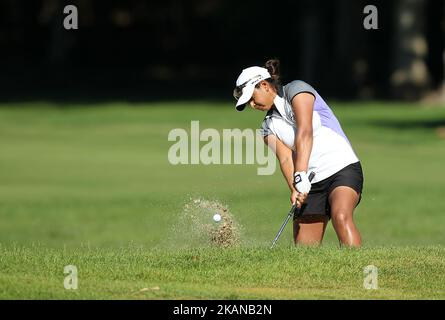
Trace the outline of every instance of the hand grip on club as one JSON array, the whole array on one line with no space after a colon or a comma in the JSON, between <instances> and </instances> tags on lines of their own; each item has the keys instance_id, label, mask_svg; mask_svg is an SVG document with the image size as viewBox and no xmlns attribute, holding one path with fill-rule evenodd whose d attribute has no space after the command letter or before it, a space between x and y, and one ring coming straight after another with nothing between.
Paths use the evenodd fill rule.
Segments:
<instances>
[{"instance_id":1,"label":"hand grip on club","mask_svg":"<svg viewBox=\"0 0 445 320\"><path fill-rule=\"evenodd\" d=\"M271 244L271 249L274 247L280 236L282 232L287 224L289 220L295 213L296 210L298 215L299 211L296 205L297 204L293 204L287 216L278 233L273 241L272 246ZM315 176L315 173L312 171L309 175L308 179L310 180L308 181L312 181Z\"/></svg>"},{"instance_id":2,"label":"hand grip on club","mask_svg":"<svg viewBox=\"0 0 445 320\"><path fill-rule=\"evenodd\" d=\"M315 177L315 173L312 171L311 171L308 177L308 179L311 183L314 177ZM299 210L299 209L296 204L297 203L293 204L293 211L291 212L295 212L295 210Z\"/></svg>"}]
</instances>

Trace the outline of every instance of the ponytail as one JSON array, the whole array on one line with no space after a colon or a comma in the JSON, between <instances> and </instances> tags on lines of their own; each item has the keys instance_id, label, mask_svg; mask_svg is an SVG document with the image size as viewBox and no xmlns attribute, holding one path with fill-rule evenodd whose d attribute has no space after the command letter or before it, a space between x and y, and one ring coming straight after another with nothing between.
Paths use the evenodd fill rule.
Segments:
<instances>
[{"instance_id":1,"label":"ponytail","mask_svg":"<svg viewBox=\"0 0 445 320\"><path fill-rule=\"evenodd\" d=\"M277 59L270 59L265 63L264 67L267 69L271 76L271 79L267 79L267 81L271 83L277 90L279 85L281 85L280 80L281 80L280 73L280 61Z\"/></svg>"}]
</instances>

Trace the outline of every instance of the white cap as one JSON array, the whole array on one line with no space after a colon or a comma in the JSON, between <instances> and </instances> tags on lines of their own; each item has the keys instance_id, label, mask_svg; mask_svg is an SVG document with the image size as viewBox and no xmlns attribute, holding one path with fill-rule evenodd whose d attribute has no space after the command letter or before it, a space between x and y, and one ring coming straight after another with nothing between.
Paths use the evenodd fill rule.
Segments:
<instances>
[{"instance_id":1,"label":"white cap","mask_svg":"<svg viewBox=\"0 0 445 320\"><path fill-rule=\"evenodd\" d=\"M240 111L244 110L246 104L251 98L255 88L255 85L262 81L266 79L271 78L271 76L267 69L260 67L255 66L244 69L236 81L236 87L234 91L234 97L238 99L236 106L236 110Z\"/></svg>"}]
</instances>

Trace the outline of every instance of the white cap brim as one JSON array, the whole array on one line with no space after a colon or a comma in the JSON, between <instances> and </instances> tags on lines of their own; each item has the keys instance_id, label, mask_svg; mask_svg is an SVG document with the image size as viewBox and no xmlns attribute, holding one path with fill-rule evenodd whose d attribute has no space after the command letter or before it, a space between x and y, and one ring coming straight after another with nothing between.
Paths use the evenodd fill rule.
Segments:
<instances>
[{"instance_id":1,"label":"white cap brim","mask_svg":"<svg viewBox=\"0 0 445 320\"><path fill-rule=\"evenodd\" d=\"M243 88L243 92L241 96L238 100L236 106L236 110L241 111L243 111L245 107L245 105L251 98L253 94L255 87L255 85L251 85Z\"/></svg>"}]
</instances>

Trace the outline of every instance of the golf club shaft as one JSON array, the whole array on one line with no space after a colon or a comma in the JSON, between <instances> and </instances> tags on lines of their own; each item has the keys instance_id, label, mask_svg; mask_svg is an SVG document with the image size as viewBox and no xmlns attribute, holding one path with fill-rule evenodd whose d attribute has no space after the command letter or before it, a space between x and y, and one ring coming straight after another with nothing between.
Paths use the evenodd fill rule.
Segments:
<instances>
[{"instance_id":1,"label":"golf club shaft","mask_svg":"<svg viewBox=\"0 0 445 320\"><path fill-rule=\"evenodd\" d=\"M272 243L271 248L273 248L278 240L281 234L288 222L291 217L292 217L296 210L299 212L300 209L298 209L296 204L293 204L284 222L281 227ZM309 181L312 181L315 175L315 173L313 172L311 172L308 177Z\"/></svg>"},{"instance_id":2,"label":"golf club shaft","mask_svg":"<svg viewBox=\"0 0 445 320\"><path fill-rule=\"evenodd\" d=\"M287 224L293 213L296 207L296 205L293 205L286 218L284 222L278 232L272 244L271 248L273 248L278 240L282 232Z\"/></svg>"}]
</instances>

